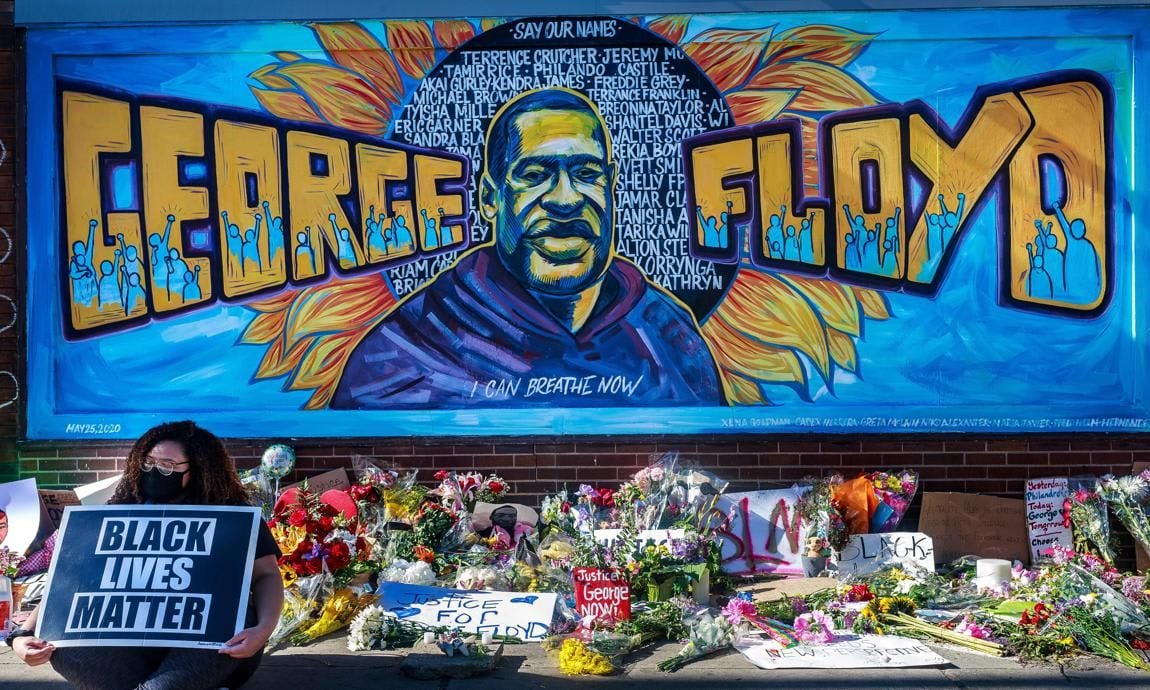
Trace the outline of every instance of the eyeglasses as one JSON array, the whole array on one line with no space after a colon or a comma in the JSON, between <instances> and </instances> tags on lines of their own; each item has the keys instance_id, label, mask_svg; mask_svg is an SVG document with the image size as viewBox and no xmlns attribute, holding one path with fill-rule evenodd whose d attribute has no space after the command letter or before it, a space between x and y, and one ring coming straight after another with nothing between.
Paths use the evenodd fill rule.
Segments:
<instances>
[{"instance_id":1,"label":"eyeglasses","mask_svg":"<svg viewBox=\"0 0 1150 690\"><path fill-rule=\"evenodd\" d=\"M154 469L164 476L168 476L177 471L176 465L169 463L155 461L149 457L144 459L142 466L143 471L148 472ZM187 470L178 470L182 472Z\"/></svg>"}]
</instances>

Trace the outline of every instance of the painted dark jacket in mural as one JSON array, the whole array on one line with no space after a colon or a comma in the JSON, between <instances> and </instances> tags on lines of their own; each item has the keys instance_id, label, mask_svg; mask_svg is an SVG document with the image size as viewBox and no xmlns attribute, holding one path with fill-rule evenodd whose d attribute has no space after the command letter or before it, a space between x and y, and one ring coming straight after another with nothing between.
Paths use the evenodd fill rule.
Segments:
<instances>
[{"instance_id":1,"label":"painted dark jacket in mural","mask_svg":"<svg viewBox=\"0 0 1150 690\"><path fill-rule=\"evenodd\" d=\"M585 325L574 335L562 327L506 270L492 247L483 247L460 259L457 265L399 306L359 344L350 357L330 406L339 409L362 409L482 406L496 401L500 406L609 406L724 405L716 364L687 310L650 284L635 266L619 259L610 263L596 307Z\"/></svg>"}]
</instances>

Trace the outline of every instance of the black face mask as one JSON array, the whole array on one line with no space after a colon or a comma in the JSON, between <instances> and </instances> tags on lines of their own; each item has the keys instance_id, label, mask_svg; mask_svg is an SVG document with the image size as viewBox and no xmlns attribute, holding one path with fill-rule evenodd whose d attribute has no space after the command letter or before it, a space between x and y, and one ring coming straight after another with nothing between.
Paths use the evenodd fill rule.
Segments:
<instances>
[{"instance_id":1,"label":"black face mask","mask_svg":"<svg viewBox=\"0 0 1150 690\"><path fill-rule=\"evenodd\" d=\"M140 489L142 497L146 500L155 503L167 503L179 496L183 490L182 480L186 472L173 472L166 477L157 470L153 470L142 473Z\"/></svg>"}]
</instances>

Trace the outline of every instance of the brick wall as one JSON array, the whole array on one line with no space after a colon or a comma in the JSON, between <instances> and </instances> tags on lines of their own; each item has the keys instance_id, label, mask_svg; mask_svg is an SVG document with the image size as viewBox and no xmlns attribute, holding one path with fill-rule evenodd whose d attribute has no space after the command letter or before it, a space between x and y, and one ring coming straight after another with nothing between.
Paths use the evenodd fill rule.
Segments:
<instances>
[{"instance_id":1,"label":"brick wall","mask_svg":"<svg viewBox=\"0 0 1150 690\"><path fill-rule=\"evenodd\" d=\"M23 107L21 34L13 27L13 1L0 1L0 477L4 474L4 461L15 457L14 441L19 437L21 415L20 404L22 373L20 346L22 319L21 289L24 260L23 251L25 244L21 218L24 183L22 173Z\"/></svg>"},{"instance_id":2,"label":"brick wall","mask_svg":"<svg viewBox=\"0 0 1150 690\"><path fill-rule=\"evenodd\" d=\"M910 468L921 475L923 490L985 493L1021 497L1026 478L1083 474L1126 473L1134 462L1150 460L1150 439L1136 436L1059 435L1028 437L951 437L887 436L856 439L818 437L664 438L656 439L614 438L414 440L391 439L354 443L348 440L288 441L296 449L298 460L293 480L338 467L351 467L354 455L365 455L410 469L425 470L420 477L428 482L436 469L495 471L513 483L517 494L536 497L579 483L616 485L646 464L652 455L675 450L685 458L734 482L735 489L767 488L813 475L837 472L849 477L865 470ZM19 446L19 475L36 477L43 486L68 487L110 476L118 470L130 444L26 443ZM265 446L285 439L230 442L229 447L240 468L255 466Z\"/></svg>"}]
</instances>

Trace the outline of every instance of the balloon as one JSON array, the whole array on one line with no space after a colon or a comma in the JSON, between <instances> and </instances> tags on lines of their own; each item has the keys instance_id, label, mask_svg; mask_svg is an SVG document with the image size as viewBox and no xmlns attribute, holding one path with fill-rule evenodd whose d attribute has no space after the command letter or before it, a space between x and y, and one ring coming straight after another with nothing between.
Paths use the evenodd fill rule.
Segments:
<instances>
[{"instance_id":1,"label":"balloon","mask_svg":"<svg viewBox=\"0 0 1150 690\"><path fill-rule=\"evenodd\" d=\"M291 472L294 467L296 459L294 450L289 446L282 444L276 444L267 448L263 454L261 461L261 471L268 477L277 481Z\"/></svg>"}]
</instances>

